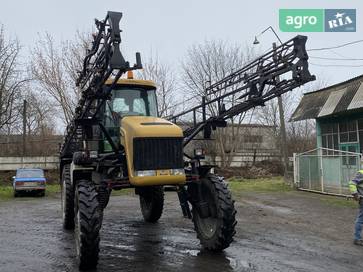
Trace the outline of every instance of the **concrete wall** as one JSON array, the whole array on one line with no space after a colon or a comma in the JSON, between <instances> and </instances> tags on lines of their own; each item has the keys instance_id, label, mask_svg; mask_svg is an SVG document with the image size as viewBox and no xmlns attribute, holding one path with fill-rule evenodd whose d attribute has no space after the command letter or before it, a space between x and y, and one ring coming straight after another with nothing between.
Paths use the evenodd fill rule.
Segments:
<instances>
[{"instance_id":1,"label":"concrete wall","mask_svg":"<svg viewBox=\"0 0 363 272\"><path fill-rule=\"evenodd\" d=\"M231 161L231 167L236 167L251 166L253 163L253 159L255 155L255 162L259 162L267 160L268 161L279 161L280 159L280 155L277 151L273 150L258 150L258 152L254 153L253 151L247 152L239 152L234 155ZM222 164L222 159L220 156L216 156L214 163L212 158L212 157L207 155L205 159L206 162L214 164L215 163L216 165L221 166Z\"/></svg>"},{"instance_id":2,"label":"concrete wall","mask_svg":"<svg viewBox=\"0 0 363 272\"><path fill-rule=\"evenodd\" d=\"M40 168L49 170L50 169L58 169L59 161L59 157L57 156L33 156L31 157L0 157L0 171L4 171L15 170L18 168Z\"/></svg>"}]
</instances>

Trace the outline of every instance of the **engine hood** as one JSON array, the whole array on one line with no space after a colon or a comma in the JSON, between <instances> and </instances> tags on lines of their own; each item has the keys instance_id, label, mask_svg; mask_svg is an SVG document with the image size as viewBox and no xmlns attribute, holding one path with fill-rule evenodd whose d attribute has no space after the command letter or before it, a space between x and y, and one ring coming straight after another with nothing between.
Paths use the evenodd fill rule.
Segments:
<instances>
[{"instance_id":1,"label":"engine hood","mask_svg":"<svg viewBox=\"0 0 363 272\"><path fill-rule=\"evenodd\" d=\"M133 138L138 137L183 137L183 133L182 129L178 126L164 119L156 117L134 116L126 116L121 121L121 135L125 136L125 133L129 134L129 136Z\"/></svg>"}]
</instances>

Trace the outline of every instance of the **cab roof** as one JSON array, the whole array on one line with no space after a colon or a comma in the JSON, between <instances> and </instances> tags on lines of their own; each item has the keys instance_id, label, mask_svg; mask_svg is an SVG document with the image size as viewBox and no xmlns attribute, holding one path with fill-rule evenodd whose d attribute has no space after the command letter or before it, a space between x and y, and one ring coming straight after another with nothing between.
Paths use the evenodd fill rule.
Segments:
<instances>
[{"instance_id":1,"label":"cab roof","mask_svg":"<svg viewBox=\"0 0 363 272\"><path fill-rule=\"evenodd\" d=\"M124 79L120 79L117 81L117 85L123 85L128 86L133 85L138 86L142 86L150 88L156 88L156 86L154 82L150 80L132 79L126 79L122 78ZM108 85L110 85L113 81L112 79L108 79L105 84Z\"/></svg>"}]
</instances>

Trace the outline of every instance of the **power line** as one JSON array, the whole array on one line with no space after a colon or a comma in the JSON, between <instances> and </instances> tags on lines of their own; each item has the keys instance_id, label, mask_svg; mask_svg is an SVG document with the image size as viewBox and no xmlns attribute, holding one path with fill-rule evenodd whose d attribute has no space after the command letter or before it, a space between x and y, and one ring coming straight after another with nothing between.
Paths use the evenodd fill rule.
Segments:
<instances>
[{"instance_id":1,"label":"power line","mask_svg":"<svg viewBox=\"0 0 363 272\"><path fill-rule=\"evenodd\" d=\"M335 49L343 47L354 44L363 42L363 40L356 40L358 41L354 41L347 43L335 46L329 47L319 48L309 49L306 51L317 51L328 50Z\"/></svg>"},{"instance_id":2,"label":"power line","mask_svg":"<svg viewBox=\"0 0 363 272\"><path fill-rule=\"evenodd\" d=\"M329 60L344 61L363 61L363 58L337 58L325 57L309 56L309 58L320 59L325 60Z\"/></svg>"},{"instance_id":3,"label":"power line","mask_svg":"<svg viewBox=\"0 0 363 272\"><path fill-rule=\"evenodd\" d=\"M309 62L309 64L317 66L326 67L363 67L363 63L362 65L348 65L332 64L320 64Z\"/></svg>"},{"instance_id":4,"label":"power line","mask_svg":"<svg viewBox=\"0 0 363 272\"><path fill-rule=\"evenodd\" d=\"M331 50L332 53L342 58L349 58L347 57L346 56L339 53L333 50Z\"/></svg>"}]
</instances>

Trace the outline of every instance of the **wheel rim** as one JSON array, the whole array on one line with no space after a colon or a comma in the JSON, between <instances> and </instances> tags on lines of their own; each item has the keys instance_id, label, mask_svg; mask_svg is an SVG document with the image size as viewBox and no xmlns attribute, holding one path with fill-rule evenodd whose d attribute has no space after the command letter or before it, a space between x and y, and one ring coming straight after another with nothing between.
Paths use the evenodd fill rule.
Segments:
<instances>
[{"instance_id":1,"label":"wheel rim","mask_svg":"<svg viewBox=\"0 0 363 272\"><path fill-rule=\"evenodd\" d=\"M217 219L215 218L210 217L206 218L203 218L205 219L200 218L200 222L202 233L203 231L203 236L205 236L207 238L212 238L214 235L216 231L217 227Z\"/></svg>"},{"instance_id":2,"label":"wheel rim","mask_svg":"<svg viewBox=\"0 0 363 272\"><path fill-rule=\"evenodd\" d=\"M214 236L216 232L218 227L219 221L217 214L216 204L214 199L213 194L207 186L203 186L202 188L203 192L203 201L207 202L211 214L210 216L205 218L201 218L198 212L196 213L197 215L197 219L199 227L199 229L201 233L206 239L210 239Z\"/></svg>"}]
</instances>

